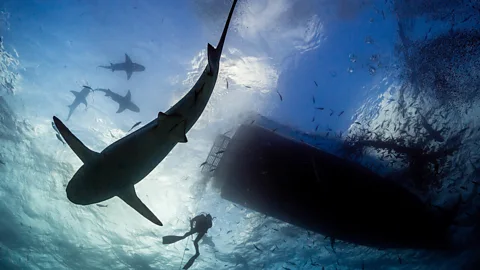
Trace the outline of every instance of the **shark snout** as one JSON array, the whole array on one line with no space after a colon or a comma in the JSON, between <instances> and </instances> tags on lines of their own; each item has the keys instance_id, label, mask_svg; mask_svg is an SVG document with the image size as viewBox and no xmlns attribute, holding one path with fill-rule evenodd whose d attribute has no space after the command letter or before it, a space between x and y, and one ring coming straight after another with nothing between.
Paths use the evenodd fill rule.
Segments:
<instances>
[{"instance_id":1,"label":"shark snout","mask_svg":"<svg viewBox=\"0 0 480 270\"><path fill-rule=\"evenodd\" d=\"M67 186L66 191L67 196L68 200L75 204L81 204L79 198L79 197L76 191L75 184L70 181Z\"/></svg>"}]
</instances>

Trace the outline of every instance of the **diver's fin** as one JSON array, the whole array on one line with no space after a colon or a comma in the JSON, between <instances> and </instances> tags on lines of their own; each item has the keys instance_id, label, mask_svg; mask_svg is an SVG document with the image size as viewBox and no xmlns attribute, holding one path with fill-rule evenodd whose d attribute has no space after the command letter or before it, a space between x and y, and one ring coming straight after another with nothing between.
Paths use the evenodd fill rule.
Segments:
<instances>
[{"instance_id":1,"label":"diver's fin","mask_svg":"<svg viewBox=\"0 0 480 270\"><path fill-rule=\"evenodd\" d=\"M185 238L183 236L179 236L169 235L170 236L165 236L162 238L163 244L171 244L181 240Z\"/></svg>"},{"instance_id":2,"label":"diver's fin","mask_svg":"<svg viewBox=\"0 0 480 270\"><path fill-rule=\"evenodd\" d=\"M131 94L129 89L125 97L128 101L131 101Z\"/></svg>"},{"instance_id":3,"label":"diver's fin","mask_svg":"<svg viewBox=\"0 0 480 270\"><path fill-rule=\"evenodd\" d=\"M132 64L131 58L125 53L125 63L130 64Z\"/></svg>"},{"instance_id":4,"label":"diver's fin","mask_svg":"<svg viewBox=\"0 0 480 270\"><path fill-rule=\"evenodd\" d=\"M143 216L155 224L161 226L163 226L162 222L158 219L138 197L133 186L131 186L121 191L117 196Z\"/></svg>"},{"instance_id":5,"label":"diver's fin","mask_svg":"<svg viewBox=\"0 0 480 270\"><path fill-rule=\"evenodd\" d=\"M186 136L186 121L184 120L179 123L169 131L171 132L169 133L170 137L174 138L174 140L180 143L184 143L188 142L188 140Z\"/></svg>"},{"instance_id":6,"label":"diver's fin","mask_svg":"<svg viewBox=\"0 0 480 270\"><path fill-rule=\"evenodd\" d=\"M58 118L54 116L53 119L55 125L65 141L76 154L82 161L83 163L87 163L89 161L98 157L99 153L91 150L82 143Z\"/></svg>"},{"instance_id":7,"label":"diver's fin","mask_svg":"<svg viewBox=\"0 0 480 270\"><path fill-rule=\"evenodd\" d=\"M124 105L126 104L121 103L120 102L119 107L116 113L120 113L124 111L124 110L128 107Z\"/></svg>"},{"instance_id":8,"label":"diver's fin","mask_svg":"<svg viewBox=\"0 0 480 270\"><path fill-rule=\"evenodd\" d=\"M127 78L128 81L131 77L133 72L134 71L129 70L126 70Z\"/></svg>"},{"instance_id":9,"label":"diver's fin","mask_svg":"<svg viewBox=\"0 0 480 270\"><path fill-rule=\"evenodd\" d=\"M80 93L77 91L75 91L71 90L73 91L69 91L75 95L76 98Z\"/></svg>"},{"instance_id":10,"label":"diver's fin","mask_svg":"<svg viewBox=\"0 0 480 270\"><path fill-rule=\"evenodd\" d=\"M192 256L182 269L189 269L191 267L198 256L196 253L194 256Z\"/></svg>"}]
</instances>

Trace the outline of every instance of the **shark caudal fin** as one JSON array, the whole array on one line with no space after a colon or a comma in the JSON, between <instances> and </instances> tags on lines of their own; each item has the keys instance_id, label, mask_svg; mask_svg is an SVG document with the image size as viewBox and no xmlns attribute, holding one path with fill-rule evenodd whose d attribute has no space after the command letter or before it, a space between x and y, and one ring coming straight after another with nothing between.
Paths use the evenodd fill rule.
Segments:
<instances>
[{"instance_id":1,"label":"shark caudal fin","mask_svg":"<svg viewBox=\"0 0 480 270\"><path fill-rule=\"evenodd\" d=\"M82 161L84 164L91 160L96 159L100 154L91 150L82 143L58 118L54 116L53 119L56 127L62 136L65 141L75 153Z\"/></svg>"},{"instance_id":2,"label":"shark caudal fin","mask_svg":"<svg viewBox=\"0 0 480 270\"><path fill-rule=\"evenodd\" d=\"M146 218L156 225L163 226L162 222L154 215L151 211L138 197L133 186L131 186L121 191L117 196L139 213Z\"/></svg>"},{"instance_id":3,"label":"shark caudal fin","mask_svg":"<svg viewBox=\"0 0 480 270\"><path fill-rule=\"evenodd\" d=\"M215 48L210 44L209 43L207 49L209 65L210 69L209 73L213 73L213 68L216 67L218 71L218 64L223 50L224 44L228 30L231 19L232 16L237 2L237 0L233 0L233 2L226 22L223 30L222 35L218 43L216 48Z\"/></svg>"}]
</instances>

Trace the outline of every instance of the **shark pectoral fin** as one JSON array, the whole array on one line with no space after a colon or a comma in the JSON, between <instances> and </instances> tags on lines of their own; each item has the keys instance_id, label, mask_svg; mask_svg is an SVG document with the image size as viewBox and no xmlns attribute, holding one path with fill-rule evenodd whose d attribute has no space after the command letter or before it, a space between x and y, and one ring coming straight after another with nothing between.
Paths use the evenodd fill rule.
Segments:
<instances>
[{"instance_id":1,"label":"shark pectoral fin","mask_svg":"<svg viewBox=\"0 0 480 270\"><path fill-rule=\"evenodd\" d=\"M188 142L188 139L186 137L186 121L182 121L170 130L169 136L179 143L184 143Z\"/></svg>"},{"instance_id":2,"label":"shark pectoral fin","mask_svg":"<svg viewBox=\"0 0 480 270\"><path fill-rule=\"evenodd\" d=\"M127 107L123 104L119 104L119 107L116 113L120 113L124 111Z\"/></svg>"},{"instance_id":3,"label":"shark pectoral fin","mask_svg":"<svg viewBox=\"0 0 480 270\"><path fill-rule=\"evenodd\" d=\"M82 161L84 164L91 160L97 158L100 154L96 152L91 150L82 143L58 118L54 116L53 119L55 125L65 141L76 154Z\"/></svg>"},{"instance_id":4,"label":"shark pectoral fin","mask_svg":"<svg viewBox=\"0 0 480 270\"><path fill-rule=\"evenodd\" d=\"M125 97L128 101L131 101L131 93L129 89Z\"/></svg>"},{"instance_id":5,"label":"shark pectoral fin","mask_svg":"<svg viewBox=\"0 0 480 270\"><path fill-rule=\"evenodd\" d=\"M163 226L162 222L153 214L150 210L138 197L133 186L131 186L121 191L117 196L143 216L155 224L161 226Z\"/></svg>"},{"instance_id":6,"label":"shark pectoral fin","mask_svg":"<svg viewBox=\"0 0 480 270\"><path fill-rule=\"evenodd\" d=\"M134 71L129 70L126 70L127 78L128 81L131 77L133 72Z\"/></svg>"},{"instance_id":7,"label":"shark pectoral fin","mask_svg":"<svg viewBox=\"0 0 480 270\"><path fill-rule=\"evenodd\" d=\"M72 91L74 90L70 91L71 93L75 95L76 98L80 93L77 91Z\"/></svg>"}]
</instances>

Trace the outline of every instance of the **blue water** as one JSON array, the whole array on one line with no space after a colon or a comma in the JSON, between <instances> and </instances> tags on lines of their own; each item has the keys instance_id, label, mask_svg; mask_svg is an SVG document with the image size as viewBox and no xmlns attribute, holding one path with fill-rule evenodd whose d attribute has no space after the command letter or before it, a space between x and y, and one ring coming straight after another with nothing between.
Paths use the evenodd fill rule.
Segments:
<instances>
[{"instance_id":1,"label":"blue water","mask_svg":"<svg viewBox=\"0 0 480 270\"><path fill-rule=\"evenodd\" d=\"M190 142L177 146L159 166L136 186L137 194L164 223L163 227L155 226L116 198L103 202L107 207L73 205L66 199L65 186L82 163L70 149L57 139L51 125L52 116L57 116L91 149L99 151L125 135L135 122L146 124L178 101L193 85L205 67L207 43L217 44L231 4L230 0L183 0L173 1L135 0L3 0L0 4L0 32L3 42L0 52L0 239L0 269L179 269L195 251L190 240L167 246L161 245L161 237L170 234L183 234L188 227L188 219L201 212L210 212L215 218L214 225L200 243L201 255L191 269L334 269L476 269L472 262L479 253L470 248L453 254L407 250L378 250L337 241L335 252L327 239L220 199L219 191L202 181L199 166L206 158L215 137L244 123L246 114L258 113L302 133L289 135L308 142L308 136L321 136L326 140L323 149L342 156L341 143L362 132L356 122L382 139L405 137L395 126L406 124L412 143L420 141L433 149L441 148L441 143L422 140L427 131L416 128L419 121L410 119L416 109L431 113L431 120L447 140L465 128L469 130L461 139L461 147L451 156L445 158L440 185L426 192L404 183L414 191L443 205L459 194L468 199L461 213L472 213L479 203L471 181L477 178L479 124L480 46L475 41L466 55L446 54L442 48L418 49L439 37L457 31L479 30L480 5L468 0L401 1L397 0L239 0L226 41L217 84L203 115L187 135ZM133 100L141 109L139 113L127 111L117 114L118 105L98 91L88 95L88 107L81 104L67 122L68 106L75 99L70 90L80 91L83 85L110 89L122 95L131 90ZM135 73L128 81L123 71L110 72L97 66L123 62L125 53L146 67L146 71ZM362 162L378 159L382 153L377 149L369 149ZM434 71L445 74L448 87L444 88L433 77ZM402 40L398 25L404 26L406 39ZM341 132L343 137L329 139Z\"/></svg>"}]
</instances>

